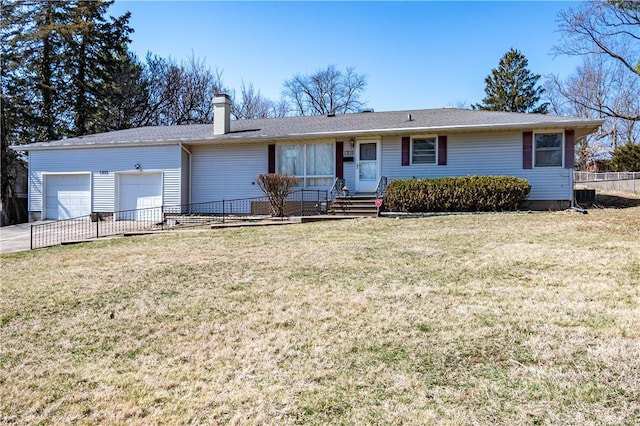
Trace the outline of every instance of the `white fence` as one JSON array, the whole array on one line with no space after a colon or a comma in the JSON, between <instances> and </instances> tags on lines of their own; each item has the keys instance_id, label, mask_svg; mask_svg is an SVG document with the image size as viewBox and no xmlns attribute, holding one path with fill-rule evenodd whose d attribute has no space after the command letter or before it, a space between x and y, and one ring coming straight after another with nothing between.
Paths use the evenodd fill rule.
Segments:
<instances>
[{"instance_id":1,"label":"white fence","mask_svg":"<svg viewBox=\"0 0 640 426\"><path fill-rule=\"evenodd\" d=\"M636 194L640 194L640 172L616 172L596 173L590 172L574 171L574 183L576 188L597 189L624 192L628 192Z\"/></svg>"}]
</instances>

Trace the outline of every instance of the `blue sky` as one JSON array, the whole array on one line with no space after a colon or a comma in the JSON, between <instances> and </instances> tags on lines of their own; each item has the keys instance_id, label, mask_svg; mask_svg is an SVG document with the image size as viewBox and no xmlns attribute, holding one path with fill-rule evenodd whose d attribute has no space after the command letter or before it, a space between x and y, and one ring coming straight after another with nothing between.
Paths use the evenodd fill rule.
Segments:
<instances>
[{"instance_id":1,"label":"blue sky","mask_svg":"<svg viewBox=\"0 0 640 426\"><path fill-rule=\"evenodd\" d=\"M147 51L181 61L193 56L205 60L210 67L221 71L226 85L239 91L242 82L251 83L266 97L277 101L281 96L283 82L297 73L308 74L332 64L343 70L350 66L367 76L368 86L363 97L368 106L378 111L431 108L480 102L484 95L484 79L498 63L502 55L512 47L520 50L528 58L530 70L543 76L553 73L566 78L579 64L580 58L552 55L552 47L560 41L556 20L557 13L576 2L513 1L487 2L417 2L241 2L116 0L109 13L116 16L128 11L132 13L130 24L134 29L131 48L143 59Z\"/></svg>"}]
</instances>

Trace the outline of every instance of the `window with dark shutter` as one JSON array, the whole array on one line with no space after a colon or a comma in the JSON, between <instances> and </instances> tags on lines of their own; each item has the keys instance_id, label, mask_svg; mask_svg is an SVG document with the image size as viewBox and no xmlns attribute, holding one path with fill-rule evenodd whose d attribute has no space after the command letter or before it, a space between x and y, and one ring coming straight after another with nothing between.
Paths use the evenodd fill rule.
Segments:
<instances>
[{"instance_id":1,"label":"window with dark shutter","mask_svg":"<svg viewBox=\"0 0 640 426\"><path fill-rule=\"evenodd\" d=\"M402 150L402 166L409 166L410 164L410 149L411 141L410 137L402 137L401 152Z\"/></svg>"},{"instance_id":2,"label":"window with dark shutter","mask_svg":"<svg viewBox=\"0 0 640 426\"><path fill-rule=\"evenodd\" d=\"M574 168L575 156L575 130L565 130L565 168L570 169Z\"/></svg>"},{"instance_id":3,"label":"window with dark shutter","mask_svg":"<svg viewBox=\"0 0 640 426\"><path fill-rule=\"evenodd\" d=\"M438 136L438 165L447 165L447 136L445 135L440 135L442 136Z\"/></svg>"},{"instance_id":4,"label":"window with dark shutter","mask_svg":"<svg viewBox=\"0 0 640 426\"><path fill-rule=\"evenodd\" d=\"M343 155L343 142L341 141L337 141L336 144L335 152L336 176L337 178L342 179L344 178Z\"/></svg>"},{"instance_id":5,"label":"window with dark shutter","mask_svg":"<svg viewBox=\"0 0 640 426\"><path fill-rule=\"evenodd\" d=\"M275 163L276 157L276 148L274 144L270 144L269 146L268 144L268 173L275 173L276 167Z\"/></svg>"},{"instance_id":6,"label":"window with dark shutter","mask_svg":"<svg viewBox=\"0 0 640 426\"><path fill-rule=\"evenodd\" d=\"M532 152L533 132L523 132L523 169L532 169Z\"/></svg>"}]
</instances>

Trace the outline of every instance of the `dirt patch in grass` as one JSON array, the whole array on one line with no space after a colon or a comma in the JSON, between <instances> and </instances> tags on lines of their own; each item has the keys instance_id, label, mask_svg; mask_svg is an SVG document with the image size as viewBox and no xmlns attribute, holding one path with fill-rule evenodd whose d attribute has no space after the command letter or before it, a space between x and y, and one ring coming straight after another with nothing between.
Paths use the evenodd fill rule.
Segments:
<instances>
[{"instance_id":1,"label":"dirt patch in grass","mask_svg":"<svg viewBox=\"0 0 640 426\"><path fill-rule=\"evenodd\" d=\"M2 256L2 296L0 300L0 423L35 424L534 424L635 424L640 414L640 209L591 210L587 216L572 212L448 216L414 219L367 219L267 228L227 229L111 240Z\"/></svg>"}]
</instances>

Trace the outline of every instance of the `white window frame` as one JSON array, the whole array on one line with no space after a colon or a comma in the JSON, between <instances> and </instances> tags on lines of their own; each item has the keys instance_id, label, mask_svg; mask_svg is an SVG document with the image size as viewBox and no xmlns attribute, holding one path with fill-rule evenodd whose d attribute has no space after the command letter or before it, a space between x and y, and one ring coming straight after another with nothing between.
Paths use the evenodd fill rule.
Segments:
<instances>
[{"instance_id":1,"label":"white window frame","mask_svg":"<svg viewBox=\"0 0 640 426\"><path fill-rule=\"evenodd\" d=\"M331 184L322 186L312 186L308 185L308 179L327 178L332 182L335 177L336 163L335 156L336 158L336 147L335 141L323 140L315 140L308 142L301 142L281 143L276 145L276 149L291 146L300 145L304 147L303 152L303 174L297 173L299 174L294 175L298 180L298 186L304 188L323 188L326 186L331 186ZM315 144L332 145L332 175L307 175L307 148ZM279 156L276 154L276 172L281 173L280 171Z\"/></svg>"},{"instance_id":2,"label":"white window frame","mask_svg":"<svg viewBox=\"0 0 640 426\"><path fill-rule=\"evenodd\" d=\"M532 160L534 168L563 168L565 163L565 138L564 131L556 129L551 129L547 130L543 130L537 131L533 133L533 145L532 154L533 156ZM537 165L537 154L538 150L536 136L539 135L549 135L552 134L556 134L560 135L560 146L561 160L559 165ZM551 150L548 148L544 150Z\"/></svg>"},{"instance_id":3,"label":"white window frame","mask_svg":"<svg viewBox=\"0 0 640 426\"><path fill-rule=\"evenodd\" d=\"M438 161L438 135L417 135L415 136L411 136L410 153L411 165L416 165L420 166L427 165L436 165ZM434 162L414 162L414 140L423 140L426 139L434 139Z\"/></svg>"}]
</instances>

